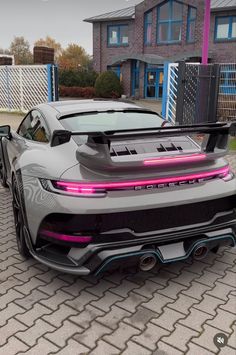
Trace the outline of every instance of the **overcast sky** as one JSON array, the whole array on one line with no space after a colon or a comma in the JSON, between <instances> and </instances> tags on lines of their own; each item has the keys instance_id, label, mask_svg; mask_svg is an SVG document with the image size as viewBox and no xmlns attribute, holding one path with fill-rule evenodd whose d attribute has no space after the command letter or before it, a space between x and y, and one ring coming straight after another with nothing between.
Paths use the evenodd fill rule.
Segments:
<instances>
[{"instance_id":1,"label":"overcast sky","mask_svg":"<svg viewBox=\"0 0 236 355\"><path fill-rule=\"evenodd\" d=\"M65 47L70 43L76 43L84 47L88 53L92 54L92 24L84 23L83 19L107 12L135 5L142 0L0 0L0 48L7 49L15 36L24 36L30 43L32 48L34 42L40 38L44 38L48 35L54 38Z\"/></svg>"}]
</instances>

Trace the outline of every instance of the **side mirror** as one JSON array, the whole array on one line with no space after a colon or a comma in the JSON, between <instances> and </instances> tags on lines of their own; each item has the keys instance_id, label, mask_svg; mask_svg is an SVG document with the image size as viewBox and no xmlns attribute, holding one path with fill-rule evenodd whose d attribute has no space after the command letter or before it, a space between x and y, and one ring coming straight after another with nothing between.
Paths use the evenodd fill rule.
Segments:
<instances>
[{"instance_id":1,"label":"side mirror","mask_svg":"<svg viewBox=\"0 0 236 355\"><path fill-rule=\"evenodd\" d=\"M71 132L66 130L55 130L53 133L52 137L51 144L52 147L56 146L69 142L71 138Z\"/></svg>"},{"instance_id":2,"label":"side mirror","mask_svg":"<svg viewBox=\"0 0 236 355\"><path fill-rule=\"evenodd\" d=\"M5 137L10 137L10 126L8 125L3 125L5 126L0 126L0 138Z\"/></svg>"}]
</instances>

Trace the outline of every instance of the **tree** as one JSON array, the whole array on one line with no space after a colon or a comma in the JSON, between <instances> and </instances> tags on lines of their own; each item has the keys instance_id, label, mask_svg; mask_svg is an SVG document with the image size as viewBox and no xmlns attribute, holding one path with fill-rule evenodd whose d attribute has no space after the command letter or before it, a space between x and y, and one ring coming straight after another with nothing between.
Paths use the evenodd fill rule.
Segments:
<instances>
[{"instance_id":1,"label":"tree","mask_svg":"<svg viewBox=\"0 0 236 355\"><path fill-rule=\"evenodd\" d=\"M15 37L10 46L10 50L11 54L13 54L15 58L15 64L19 65L23 64L32 64L33 62L33 56L30 50L30 46L28 41L23 38L25 37L22 36L20 37Z\"/></svg>"},{"instance_id":2,"label":"tree","mask_svg":"<svg viewBox=\"0 0 236 355\"><path fill-rule=\"evenodd\" d=\"M0 54L4 54L9 55L11 54L10 50L6 49L0 48Z\"/></svg>"},{"instance_id":3,"label":"tree","mask_svg":"<svg viewBox=\"0 0 236 355\"><path fill-rule=\"evenodd\" d=\"M59 56L58 61L59 66L63 69L82 69L80 70L88 69L91 59L89 55L86 52L84 48L76 44L69 44L67 48L63 50L61 55Z\"/></svg>"},{"instance_id":4,"label":"tree","mask_svg":"<svg viewBox=\"0 0 236 355\"><path fill-rule=\"evenodd\" d=\"M59 56L60 56L62 52L62 48L61 44L51 37L49 36L48 36L44 39L41 38L34 43L34 46L43 46L51 48L52 48L54 49L55 57L56 62Z\"/></svg>"}]
</instances>

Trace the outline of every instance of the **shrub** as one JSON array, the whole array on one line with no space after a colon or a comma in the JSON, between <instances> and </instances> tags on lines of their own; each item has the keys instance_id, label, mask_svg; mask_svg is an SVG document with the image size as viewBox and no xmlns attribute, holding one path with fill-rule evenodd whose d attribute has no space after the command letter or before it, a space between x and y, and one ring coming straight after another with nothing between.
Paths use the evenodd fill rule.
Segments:
<instances>
[{"instance_id":1,"label":"shrub","mask_svg":"<svg viewBox=\"0 0 236 355\"><path fill-rule=\"evenodd\" d=\"M59 72L59 85L70 87L93 87L95 83L96 79L98 75L96 72L92 71L82 71L70 69L64 70L60 69Z\"/></svg>"},{"instance_id":2,"label":"shrub","mask_svg":"<svg viewBox=\"0 0 236 355\"><path fill-rule=\"evenodd\" d=\"M109 98L119 98L123 92L123 89L119 79L115 73L111 71L107 71L102 73L97 77L95 84L95 92L98 97Z\"/></svg>"},{"instance_id":3,"label":"shrub","mask_svg":"<svg viewBox=\"0 0 236 355\"><path fill-rule=\"evenodd\" d=\"M61 97L74 97L90 99L95 97L95 89L92 87L72 87L60 86L59 88L59 92Z\"/></svg>"}]
</instances>

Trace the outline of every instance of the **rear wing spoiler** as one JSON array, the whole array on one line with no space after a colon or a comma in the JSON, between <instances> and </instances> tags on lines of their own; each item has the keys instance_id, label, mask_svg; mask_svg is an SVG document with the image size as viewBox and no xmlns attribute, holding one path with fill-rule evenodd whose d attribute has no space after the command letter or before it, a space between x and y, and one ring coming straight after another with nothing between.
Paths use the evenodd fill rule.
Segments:
<instances>
[{"instance_id":1,"label":"rear wing spoiler","mask_svg":"<svg viewBox=\"0 0 236 355\"><path fill-rule=\"evenodd\" d=\"M109 145L111 141L129 139L135 139L149 137L163 137L180 136L188 134L209 134L208 144L206 146L206 152L210 151L214 151L214 148L220 144L223 137L236 134L236 121L229 123L219 123L195 125L169 126L160 127L135 129L123 130L97 131L91 132L71 131L65 130L54 130L51 142L51 146L56 146L68 142L72 136L89 136L88 141L92 143L108 144Z\"/></svg>"},{"instance_id":2,"label":"rear wing spoiler","mask_svg":"<svg viewBox=\"0 0 236 355\"><path fill-rule=\"evenodd\" d=\"M51 142L51 146L56 146L70 141L71 137L76 136L88 136L88 139L86 143L78 147L77 153L80 161L86 165L96 165L96 166L104 169L106 167L110 169L114 168L118 168L119 162L114 163L110 155L110 149L112 142L115 142L131 140L133 141L139 139L183 136L194 135L206 135L200 151L205 154L210 158L214 158L223 156L227 153L228 147L228 136L236 134L236 122L232 122L230 123L214 123L194 125L171 126L144 128L138 128L126 130L113 130L101 132L97 131L91 132L82 132L62 130L54 131ZM121 163L123 169L125 164ZM130 163L132 167L132 160Z\"/></svg>"}]
</instances>

